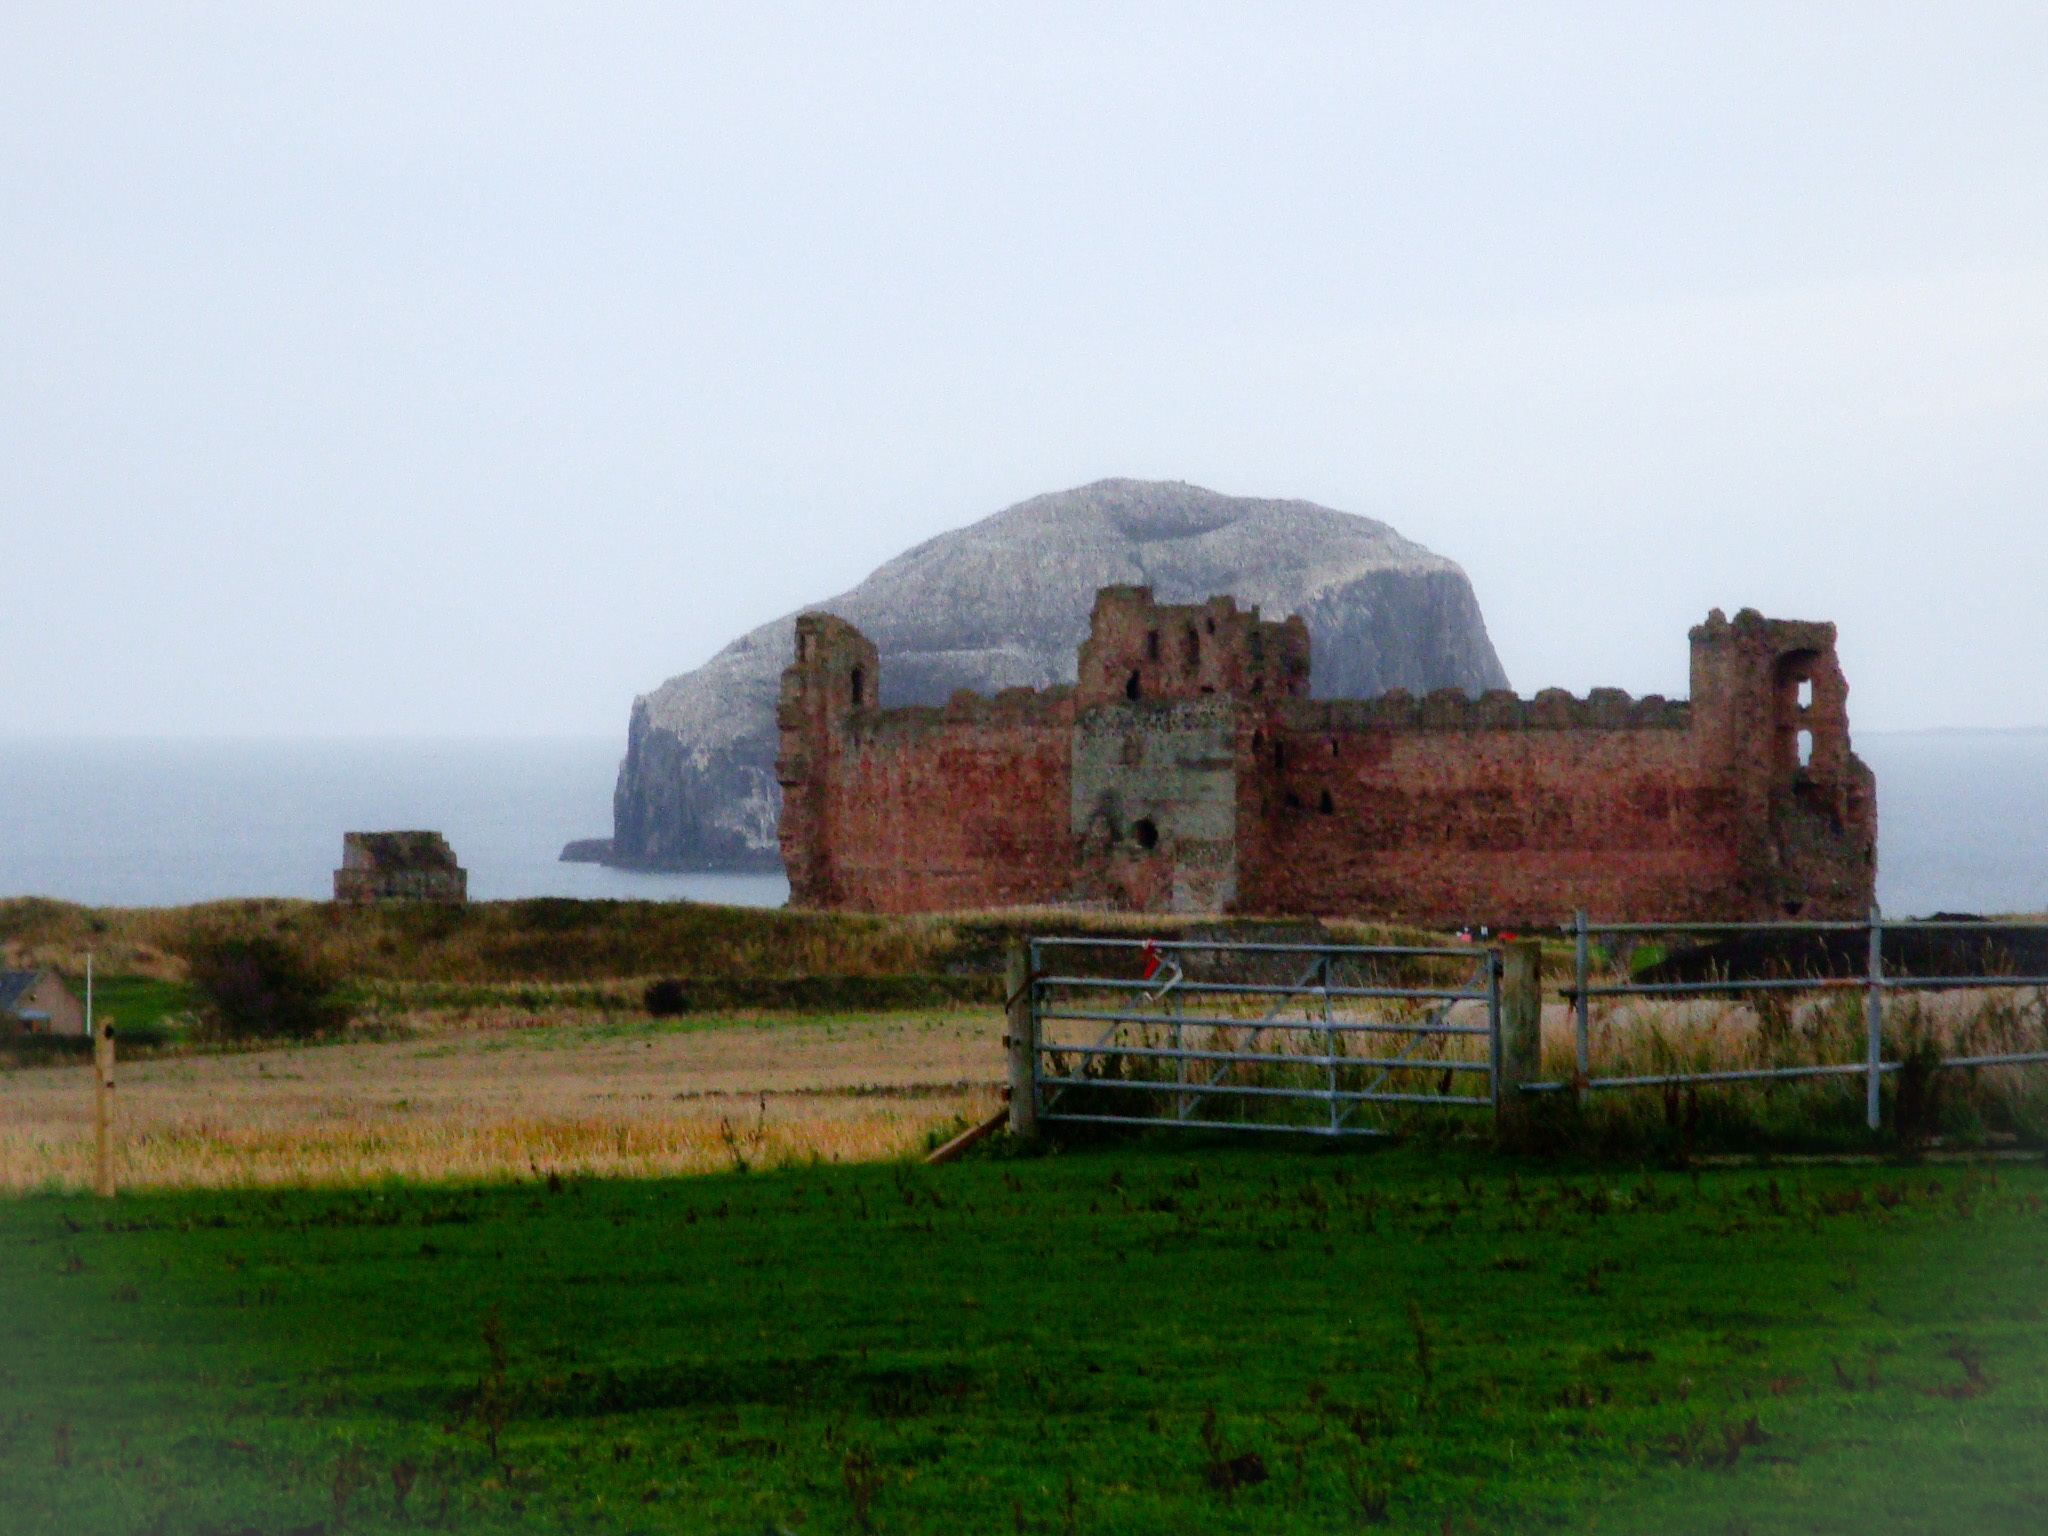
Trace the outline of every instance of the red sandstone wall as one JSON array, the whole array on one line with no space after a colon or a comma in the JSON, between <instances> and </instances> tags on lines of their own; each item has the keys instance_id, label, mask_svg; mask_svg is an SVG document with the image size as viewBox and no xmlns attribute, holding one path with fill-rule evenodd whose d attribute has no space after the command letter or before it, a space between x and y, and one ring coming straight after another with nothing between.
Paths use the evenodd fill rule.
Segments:
<instances>
[{"instance_id":1,"label":"red sandstone wall","mask_svg":"<svg viewBox=\"0 0 2048 1536\"><path fill-rule=\"evenodd\" d=\"M1701 773L1691 732L1677 729L1292 732L1280 727L1285 766L1274 769L1269 751L1246 777L1240 820L1244 903L1251 910L1310 913L1369 913L1426 925L1559 923L1580 906L1600 915L1648 913L1674 917L1721 917L1736 876L1732 792Z\"/></svg>"},{"instance_id":2,"label":"red sandstone wall","mask_svg":"<svg viewBox=\"0 0 2048 1536\"><path fill-rule=\"evenodd\" d=\"M1060 896L1072 881L1072 839L1068 828L1071 713L1062 704L1008 712L987 704L973 718L941 720L936 711L894 711L855 718L839 746L827 804L838 905L857 910L903 912L1040 904Z\"/></svg>"}]
</instances>

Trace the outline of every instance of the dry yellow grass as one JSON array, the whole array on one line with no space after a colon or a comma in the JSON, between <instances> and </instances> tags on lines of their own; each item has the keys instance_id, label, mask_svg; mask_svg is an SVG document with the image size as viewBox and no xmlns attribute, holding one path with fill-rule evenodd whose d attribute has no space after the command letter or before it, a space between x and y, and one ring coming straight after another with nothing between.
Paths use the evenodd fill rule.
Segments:
<instances>
[{"instance_id":1,"label":"dry yellow grass","mask_svg":"<svg viewBox=\"0 0 2048 1536\"><path fill-rule=\"evenodd\" d=\"M1785 1005L1704 998L1679 1002L1633 999L1594 1009L1589 1022L1589 1046L1594 1076L1648 1075L1682 1071L1732 1070L1862 1061L1866 1047L1862 992L1846 990L1807 995ZM1972 1056L2048 1049L2048 1000L2038 988L1888 995L1883 1006L1884 1036L1890 1052L1928 1041L1945 1056ZM1545 1075L1569 1078L1575 1067L1575 1027L1569 1007L1545 1008L1543 1028Z\"/></svg>"},{"instance_id":2,"label":"dry yellow grass","mask_svg":"<svg viewBox=\"0 0 2048 1536\"><path fill-rule=\"evenodd\" d=\"M644 1176L799 1162L871 1160L916 1152L934 1128L992 1113L999 1100L1001 1015L991 1010L814 1020L728 1021L682 1029L617 1025L596 1014L505 1012L417 1017L415 1038L158 1059L123 1066L117 1096L117 1177L123 1187L351 1184L385 1179L479 1180L558 1172ZM90 1187L92 1123L89 1075L79 1066L0 1073L0 1191Z\"/></svg>"}]
</instances>

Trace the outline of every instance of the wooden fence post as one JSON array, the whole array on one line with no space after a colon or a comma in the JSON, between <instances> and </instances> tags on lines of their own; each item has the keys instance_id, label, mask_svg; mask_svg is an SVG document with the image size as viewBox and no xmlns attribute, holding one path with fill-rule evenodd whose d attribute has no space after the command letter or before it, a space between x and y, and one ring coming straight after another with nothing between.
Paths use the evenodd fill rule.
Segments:
<instances>
[{"instance_id":1,"label":"wooden fence post","mask_svg":"<svg viewBox=\"0 0 2048 1536\"><path fill-rule=\"evenodd\" d=\"M115 1084L115 1029L111 1019L102 1019L94 1032L93 1043L94 1114L95 1124L95 1191L98 1196L111 1197L115 1192L112 1139L112 1096Z\"/></svg>"},{"instance_id":2,"label":"wooden fence post","mask_svg":"<svg viewBox=\"0 0 2048 1536\"><path fill-rule=\"evenodd\" d=\"M1004 978L1010 1095L1009 1104L1009 1130L1018 1137L1030 1137L1036 1132L1035 1075L1037 1056L1037 1027L1032 1002L1031 954L1026 941L1014 940L1007 953Z\"/></svg>"},{"instance_id":3,"label":"wooden fence post","mask_svg":"<svg viewBox=\"0 0 2048 1536\"><path fill-rule=\"evenodd\" d=\"M1504 1146L1516 1146L1525 1139L1533 1103L1521 1085L1540 1080L1542 1000L1541 977L1542 952L1539 940L1519 940L1504 948L1500 1016L1500 1076L1497 1113L1497 1137Z\"/></svg>"}]
</instances>

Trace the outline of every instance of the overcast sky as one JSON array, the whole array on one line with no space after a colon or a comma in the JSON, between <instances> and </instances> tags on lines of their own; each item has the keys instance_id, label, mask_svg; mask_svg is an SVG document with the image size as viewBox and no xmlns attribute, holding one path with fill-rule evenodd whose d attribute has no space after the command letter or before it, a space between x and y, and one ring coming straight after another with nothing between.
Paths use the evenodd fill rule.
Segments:
<instances>
[{"instance_id":1,"label":"overcast sky","mask_svg":"<svg viewBox=\"0 0 2048 1536\"><path fill-rule=\"evenodd\" d=\"M847 587L903 547L1032 495L1112 475L1170 478L1374 515L1465 566L1514 685L1685 692L1685 629L1713 606L1837 620L1858 728L2048 723L2048 6L2022 5L1017 5L94 5L8 0L0 20L0 733L623 733L630 700L762 620Z\"/></svg>"}]
</instances>

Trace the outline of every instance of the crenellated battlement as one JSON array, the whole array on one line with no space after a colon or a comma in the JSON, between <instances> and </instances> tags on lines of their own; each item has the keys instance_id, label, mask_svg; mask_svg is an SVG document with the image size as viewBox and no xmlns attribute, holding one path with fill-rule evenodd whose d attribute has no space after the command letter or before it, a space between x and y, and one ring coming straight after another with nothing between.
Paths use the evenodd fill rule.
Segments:
<instances>
[{"instance_id":1,"label":"crenellated battlement","mask_svg":"<svg viewBox=\"0 0 2048 1536\"><path fill-rule=\"evenodd\" d=\"M868 709L848 714L846 729L851 740L879 742L913 738L957 726L998 726L1069 725L1073 716L1074 689L1062 686L1043 690L1020 687L1005 689L990 697L968 689L957 690L943 706L918 705Z\"/></svg>"},{"instance_id":2,"label":"crenellated battlement","mask_svg":"<svg viewBox=\"0 0 2048 1536\"><path fill-rule=\"evenodd\" d=\"M1439 689L1419 698L1399 688L1369 700L1289 701L1278 711L1288 729L1300 731L1387 730L1421 732L1464 732L1494 730L1686 730L1691 723L1690 703L1653 694L1636 700L1623 690L1602 688L1580 698L1562 689L1547 689L1528 699L1506 690L1492 690L1476 698L1456 689Z\"/></svg>"}]
</instances>

